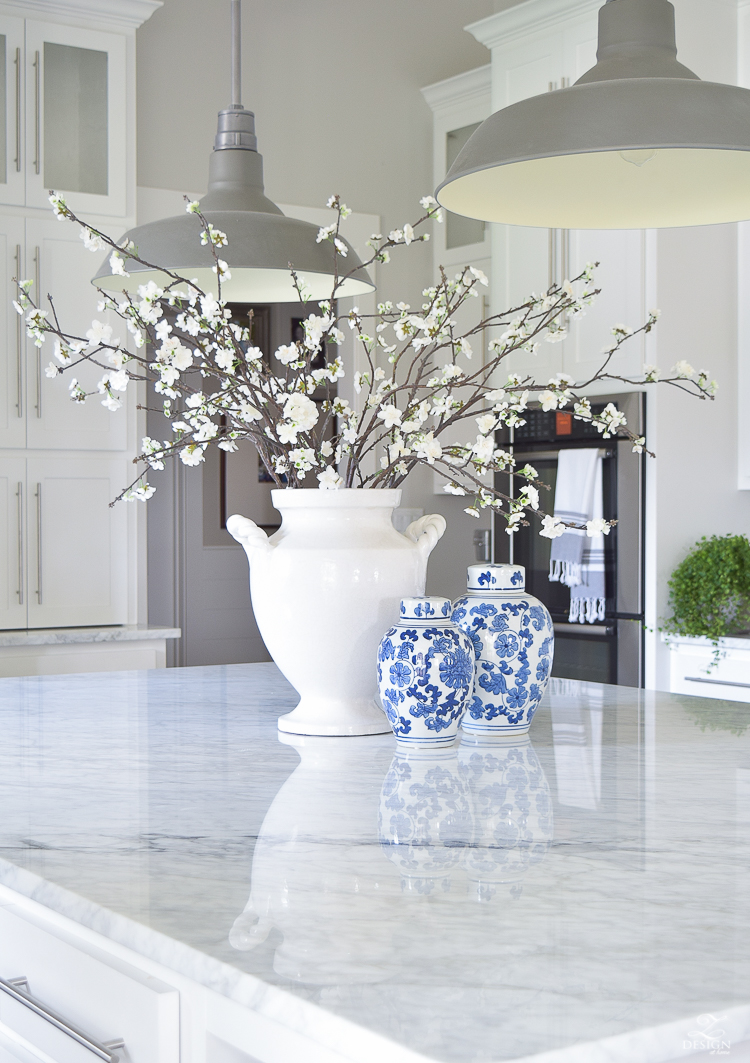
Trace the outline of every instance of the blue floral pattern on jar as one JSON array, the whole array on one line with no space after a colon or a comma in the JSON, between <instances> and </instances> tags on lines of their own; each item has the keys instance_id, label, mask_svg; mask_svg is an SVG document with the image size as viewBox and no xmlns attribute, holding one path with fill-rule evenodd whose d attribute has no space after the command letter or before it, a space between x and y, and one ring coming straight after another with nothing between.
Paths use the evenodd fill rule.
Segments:
<instances>
[{"instance_id":1,"label":"blue floral pattern on jar","mask_svg":"<svg viewBox=\"0 0 750 1063\"><path fill-rule=\"evenodd\" d=\"M449 620L450 604L447 599L415 599L402 601L400 620L384 636L378 651L377 666L379 690L382 704L397 739L405 744L438 745L450 743L456 738L459 725L473 694L474 666L474 648L469 637Z\"/></svg>"},{"instance_id":2,"label":"blue floral pattern on jar","mask_svg":"<svg viewBox=\"0 0 750 1063\"><path fill-rule=\"evenodd\" d=\"M469 571L469 591L454 603L452 619L472 641L476 665L473 698L462 726L469 733L522 733L527 731L548 683L554 652L554 631L551 616L543 604L523 590L524 574L518 566L474 566Z\"/></svg>"}]
</instances>

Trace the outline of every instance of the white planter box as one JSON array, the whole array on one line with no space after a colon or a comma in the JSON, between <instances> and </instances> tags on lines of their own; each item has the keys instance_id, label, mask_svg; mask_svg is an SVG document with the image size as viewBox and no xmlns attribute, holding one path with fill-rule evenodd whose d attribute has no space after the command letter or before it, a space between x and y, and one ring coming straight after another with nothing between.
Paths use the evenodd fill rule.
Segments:
<instances>
[{"instance_id":1,"label":"white planter box","mask_svg":"<svg viewBox=\"0 0 750 1063\"><path fill-rule=\"evenodd\" d=\"M719 661L714 665L715 651L713 642L707 638L663 635L662 640L669 645L671 651L670 670L670 692L675 693L750 703L750 637L723 638L719 640Z\"/></svg>"}]
</instances>

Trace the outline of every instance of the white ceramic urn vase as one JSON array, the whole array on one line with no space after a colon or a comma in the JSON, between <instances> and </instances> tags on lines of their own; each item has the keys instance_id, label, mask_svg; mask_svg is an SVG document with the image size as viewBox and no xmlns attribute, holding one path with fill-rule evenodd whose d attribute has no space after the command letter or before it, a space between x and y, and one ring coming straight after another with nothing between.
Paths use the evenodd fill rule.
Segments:
<instances>
[{"instance_id":1,"label":"white ceramic urn vase","mask_svg":"<svg viewBox=\"0 0 750 1063\"><path fill-rule=\"evenodd\" d=\"M401 598L424 595L428 556L446 529L441 515L424 516L400 533L392 525L392 514L401 497L400 490L356 489L290 489L272 491L272 502L282 515L282 527L270 538L249 519L234 514L227 522L227 529L244 548L249 560L252 604L258 627L268 650L280 670L302 697L295 709L278 720L281 731L306 735L341 736L376 734L390 731L389 722L376 701L376 654L382 634L397 618Z\"/></svg>"}]
</instances>

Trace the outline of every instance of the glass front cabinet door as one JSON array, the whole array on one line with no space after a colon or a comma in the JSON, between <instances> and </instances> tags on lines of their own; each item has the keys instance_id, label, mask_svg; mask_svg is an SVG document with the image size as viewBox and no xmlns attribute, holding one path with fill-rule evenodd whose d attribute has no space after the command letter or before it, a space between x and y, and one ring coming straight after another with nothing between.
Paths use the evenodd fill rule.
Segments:
<instances>
[{"instance_id":1,"label":"glass front cabinet door","mask_svg":"<svg viewBox=\"0 0 750 1063\"><path fill-rule=\"evenodd\" d=\"M120 217L126 213L125 162L127 133L125 40L123 36L30 20L25 21L25 81L26 205L48 208L49 189L63 193L72 210Z\"/></svg>"}]
</instances>

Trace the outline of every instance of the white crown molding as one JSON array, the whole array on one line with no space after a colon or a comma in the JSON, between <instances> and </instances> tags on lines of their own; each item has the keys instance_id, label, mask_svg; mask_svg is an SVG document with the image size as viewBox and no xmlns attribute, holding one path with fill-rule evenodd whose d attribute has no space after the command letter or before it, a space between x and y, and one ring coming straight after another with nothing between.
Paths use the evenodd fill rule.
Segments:
<instances>
[{"instance_id":1,"label":"white crown molding","mask_svg":"<svg viewBox=\"0 0 750 1063\"><path fill-rule=\"evenodd\" d=\"M434 113L438 114L447 109L486 97L488 104L491 91L491 63L452 77L422 88L422 95Z\"/></svg>"},{"instance_id":2,"label":"white crown molding","mask_svg":"<svg viewBox=\"0 0 750 1063\"><path fill-rule=\"evenodd\" d=\"M4 0L0 5L0 9L3 13L23 17L38 17L46 20L65 19L89 25L94 23L99 27L109 26L135 30L150 18L153 13L163 5L163 0Z\"/></svg>"},{"instance_id":3,"label":"white crown molding","mask_svg":"<svg viewBox=\"0 0 750 1063\"><path fill-rule=\"evenodd\" d=\"M536 32L554 27L575 17L598 12L604 0L525 0L525 2L464 27L480 43L489 48L508 43L532 30Z\"/></svg>"}]
</instances>

